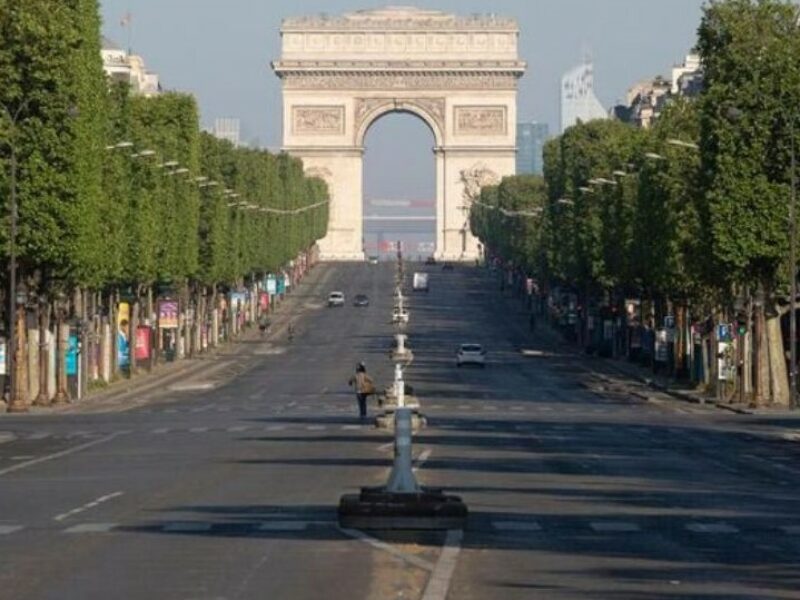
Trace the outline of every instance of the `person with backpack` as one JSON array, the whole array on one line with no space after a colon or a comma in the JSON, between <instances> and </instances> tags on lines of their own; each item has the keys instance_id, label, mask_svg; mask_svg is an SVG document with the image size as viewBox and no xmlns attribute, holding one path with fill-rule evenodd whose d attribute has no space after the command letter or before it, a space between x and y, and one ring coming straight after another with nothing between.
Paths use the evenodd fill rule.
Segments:
<instances>
[{"instance_id":1,"label":"person with backpack","mask_svg":"<svg viewBox=\"0 0 800 600\"><path fill-rule=\"evenodd\" d=\"M363 362L359 362L356 368L355 374L349 380L349 385L355 387L357 402L358 402L359 416L362 421L367 417L367 397L376 393L375 385L372 379L366 372L366 367Z\"/></svg>"}]
</instances>

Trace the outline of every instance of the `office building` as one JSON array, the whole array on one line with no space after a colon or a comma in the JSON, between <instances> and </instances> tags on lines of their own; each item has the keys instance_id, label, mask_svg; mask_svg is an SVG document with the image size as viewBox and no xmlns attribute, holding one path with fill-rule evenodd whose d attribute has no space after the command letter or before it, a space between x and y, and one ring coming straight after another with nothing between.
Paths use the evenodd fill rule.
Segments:
<instances>
[{"instance_id":1,"label":"office building","mask_svg":"<svg viewBox=\"0 0 800 600\"><path fill-rule=\"evenodd\" d=\"M531 121L533 122L517 123L517 147L516 170L516 174L526 174L543 175L543 153L544 145L548 138L549 134L548 124Z\"/></svg>"},{"instance_id":2,"label":"office building","mask_svg":"<svg viewBox=\"0 0 800 600\"><path fill-rule=\"evenodd\" d=\"M609 114L594 94L593 66L590 60L586 60L583 64L570 70L561 79L561 99L560 103L561 119L561 133L571 126L575 125L578 121L587 122L598 119L607 119Z\"/></svg>"}]
</instances>

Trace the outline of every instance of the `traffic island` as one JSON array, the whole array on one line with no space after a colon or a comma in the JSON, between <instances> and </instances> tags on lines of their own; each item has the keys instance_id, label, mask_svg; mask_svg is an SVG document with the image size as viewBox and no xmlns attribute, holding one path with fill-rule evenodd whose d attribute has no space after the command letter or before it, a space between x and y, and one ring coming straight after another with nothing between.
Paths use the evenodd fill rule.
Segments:
<instances>
[{"instance_id":1,"label":"traffic island","mask_svg":"<svg viewBox=\"0 0 800 600\"><path fill-rule=\"evenodd\" d=\"M443 530L464 528L468 513L467 508L460 497L446 495L439 489L423 488L417 483L412 467L412 410L402 406L395 411L395 454L393 467L387 485L379 487L364 487L359 494L347 494L341 497L338 509L338 519L340 527L370 530Z\"/></svg>"},{"instance_id":2,"label":"traffic island","mask_svg":"<svg viewBox=\"0 0 800 600\"><path fill-rule=\"evenodd\" d=\"M438 530L461 529L465 528L468 511L466 506L460 497L447 495L440 490L425 488L416 493L391 493L384 487L362 488L361 493L345 495L341 498L338 510L339 525L344 528L371 530Z\"/></svg>"}]
</instances>

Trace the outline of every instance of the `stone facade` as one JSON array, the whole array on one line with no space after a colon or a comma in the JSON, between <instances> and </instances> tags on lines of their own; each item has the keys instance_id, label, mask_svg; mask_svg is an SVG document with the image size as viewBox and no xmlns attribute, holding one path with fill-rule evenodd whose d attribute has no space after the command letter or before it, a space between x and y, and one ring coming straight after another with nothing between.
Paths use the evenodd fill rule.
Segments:
<instances>
[{"instance_id":1,"label":"stone facade","mask_svg":"<svg viewBox=\"0 0 800 600\"><path fill-rule=\"evenodd\" d=\"M513 174L515 169L517 81L526 68L517 55L518 26L514 20L491 16L466 17L409 8L389 8L328 17L305 17L285 20L282 27L282 57L272 65L284 88L283 149L303 159L307 172L323 174L330 187L332 199L329 233L321 243L322 256L329 259L362 259L362 195L363 145L367 130L373 122L389 112L410 112L424 121L434 134L437 175L437 257L449 260L469 260L478 256L478 245L468 229L469 207L481 185L498 181L502 176Z\"/></svg>"}]
</instances>

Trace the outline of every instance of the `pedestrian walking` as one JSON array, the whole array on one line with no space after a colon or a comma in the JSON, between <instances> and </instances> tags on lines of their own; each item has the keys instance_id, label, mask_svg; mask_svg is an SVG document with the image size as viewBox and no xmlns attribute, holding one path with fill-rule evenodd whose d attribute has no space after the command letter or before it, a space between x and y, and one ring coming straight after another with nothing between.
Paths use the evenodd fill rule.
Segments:
<instances>
[{"instance_id":1,"label":"pedestrian walking","mask_svg":"<svg viewBox=\"0 0 800 600\"><path fill-rule=\"evenodd\" d=\"M363 362L359 362L356 368L355 374L349 379L349 385L355 387L360 419L363 420L367 418L367 397L376 393L374 382L370 376L366 373L366 367Z\"/></svg>"}]
</instances>

